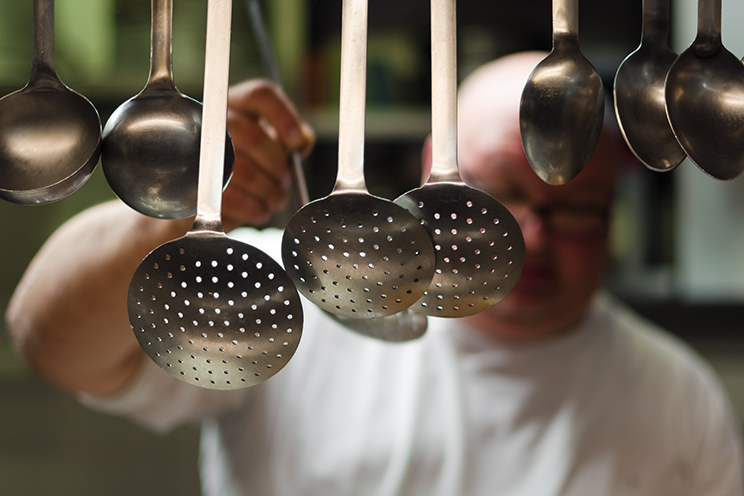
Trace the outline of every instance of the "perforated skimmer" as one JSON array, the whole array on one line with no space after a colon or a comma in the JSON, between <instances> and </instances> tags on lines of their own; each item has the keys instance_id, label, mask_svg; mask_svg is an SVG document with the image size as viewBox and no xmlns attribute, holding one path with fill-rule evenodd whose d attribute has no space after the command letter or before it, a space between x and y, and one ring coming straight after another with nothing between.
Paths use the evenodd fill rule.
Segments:
<instances>
[{"instance_id":1,"label":"perforated skimmer","mask_svg":"<svg viewBox=\"0 0 744 496\"><path fill-rule=\"evenodd\" d=\"M129 288L128 301L129 320L139 343L151 359L174 376L186 382L211 389L235 389L257 384L274 375L286 365L296 350L302 333L303 316L300 298L291 280L276 261L258 249L227 237L222 230L220 214L224 154L231 14L231 0L209 0L208 7L203 126L202 130L196 218L193 227L185 236L162 245L148 255L135 272Z\"/></svg>"},{"instance_id":2,"label":"perforated skimmer","mask_svg":"<svg viewBox=\"0 0 744 496\"><path fill-rule=\"evenodd\" d=\"M436 251L436 273L424 296L411 308L415 311L438 317L460 317L474 314L486 309L501 300L514 286L522 270L525 249L521 231L515 219L503 205L491 196L462 182L457 165L457 90L455 0L431 0L432 74L432 167L430 177L426 184L399 197L396 202L409 210L425 227L433 239Z\"/></svg>"},{"instance_id":3,"label":"perforated skimmer","mask_svg":"<svg viewBox=\"0 0 744 496\"><path fill-rule=\"evenodd\" d=\"M432 242L426 231L414 217L403 208L390 201L370 195L366 189L363 170L367 23L367 0L344 0L342 16L341 65L339 126L339 159L336 183L330 195L307 204L295 214L286 227L282 243L282 256L286 270L301 292L311 301L326 311L352 318L375 318L395 314L409 307L422 296L433 276L435 257Z\"/></svg>"}]
</instances>

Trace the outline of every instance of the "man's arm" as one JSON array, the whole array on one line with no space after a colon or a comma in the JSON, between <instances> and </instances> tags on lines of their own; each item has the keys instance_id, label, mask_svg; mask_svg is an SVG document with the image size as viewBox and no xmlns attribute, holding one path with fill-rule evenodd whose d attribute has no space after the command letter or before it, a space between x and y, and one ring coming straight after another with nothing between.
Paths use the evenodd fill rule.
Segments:
<instances>
[{"instance_id":1,"label":"man's arm","mask_svg":"<svg viewBox=\"0 0 744 496\"><path fill-rule=\"evenodd\" d=\"M17 348L39 374L53 384L63 389L100 395L112 394L122 389L135 374L145 356L129 326L126 302L129 282L140 261L154 248L185 233L191 227L192 219L175 221L161 220L143 216L117 201L96 206L71 219L53 234L32 261L12 297L6 317L10 334ZM229 100L228 125L236 151L235 169L230 183L223 196L223 220L226 231L241 225L259 225L286 204L289 179L286 150L290 148L307 152L313 146L313 136L284 95L271 84L264 81L250 81L231 88Z\"/></svg>"}]
</instances>

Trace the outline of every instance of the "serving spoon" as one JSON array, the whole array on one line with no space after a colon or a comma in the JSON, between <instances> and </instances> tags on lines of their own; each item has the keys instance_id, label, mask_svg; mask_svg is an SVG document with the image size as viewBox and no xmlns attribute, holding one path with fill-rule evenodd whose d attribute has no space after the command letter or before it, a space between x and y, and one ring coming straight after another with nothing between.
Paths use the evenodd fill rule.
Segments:
<instances>
[{"instance_id":1,"label":"serving spoon","mask_svg":"<svg viewBox=\"0 0 744 496\"><path fill-rule=\"evenodd\" d=\"M698 4L698 31L695 40L673 63L666 78L665 89L668 119L679 143L690 158L702 171L716 179L729 180L738 176L744 169L744 104L744 66L741 61L723 46L721 39L721 0L700 0Z\"/></svg>"},{"instance_id":2,"label":"serving spoon","mask_svg":"<svg viewBox=\"0 0 744 496\"><path fill-rule=\"evenodd\" d=\"M110 187L123 202L138 212L155 218L174 219L186 218L195 215L199 162L200 135L202 124L202 104L178 91L173 80L172 65L172 0L151 0L151 61L149 78L144 89L118 107L107 121L103 131L102 154L102 167ZM234 156L232 142L227 134L222 185L226 185L231 175Z\"/></svg>"},{"instance_id":3,"label":"serving spoon","mask_svg":"<svg viewBox=\"0 0 744 496\"><path fill-rule=\"evenodd\" d=\"M643 0L643 15L642 38L640 46L625 58L617 70L614 83L614 98L615 110L621 132L631 151L647 168L659 172L665 172L674 169L686 156L673 133L666 112L666 100L664 92L664 85L668 71L677 56L668 46L669 27L669 0Z\"/></svg>"},{"instance_id":4,"label":"serving spoon","mask_svg":"<svg viewBox=\"0 0 744 496\"><path fill-rule=\"evenodd\" d=\"M600 76L580 51L578 37L578 0L553 0L553 49L535 68L530 75L523 91L520 103L520 130L524 150L531 167L539 177L549 184L558 185L568 182L582 170L591 156L599 138L603 122L604 106L604 91Z\"/></svg>"},{"instance_id":5,"label":"serving spoon","mask_svg":"<svg viewBox=\"0 0 744 496\"><path fill-rule=\"evenodd\" d=\"M46 204L65 198L81 187L91 177L99 158L101 147L101 122L97 110L88 99L66 86L58 77L54 63L54 0L34 0L34 39L33 58L30 78L26 86L0 99L0 198L19 204Z\"/></svg>"},{"instance_id":6,"label":"serving spoon","mask_svg":"<svg viewBox=\"0 0 744 496\"><path fill-rule=\"evenodd\" d=\"M302 333L303 313L299 295L285 271L271 257L254 247L230 238L223 231L220 216L228 83L232 0L208 0L206 58L204 81L204 117L201 141L197 212L193 227L185 236L164 244L154 250L141 262L131 281L128 294L128 312L132 328L142 348L153 361L175 377L188 383L211 389L236 389L258 384L273 376L286 365L296 350Z\"/></svg>"}]
</instances>

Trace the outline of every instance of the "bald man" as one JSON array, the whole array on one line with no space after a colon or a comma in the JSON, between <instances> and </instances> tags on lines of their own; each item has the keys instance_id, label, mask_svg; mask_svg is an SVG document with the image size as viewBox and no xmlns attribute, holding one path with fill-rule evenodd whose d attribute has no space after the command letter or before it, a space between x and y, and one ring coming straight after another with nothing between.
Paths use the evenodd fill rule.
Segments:
<instances>
[{"instance_id":1,"label":"bald man","mask_svg":"<svg viewBox=\"0 0 744 496\"><path fill-rule=\"evenodd\" d=\"M144 253L188 228L182 223L146 219L116 203L97 207L64 225L38 254L18 288L8 312L8 323L19 348L42 376L77 395L94 408L126 416L154 430L167 430L186 422L202 422L201 475L204 495L417 495L426 496L505 495L509 496L596 495L742 495L740 437L728 400L708 367L687 347L624 308L600 289L606 257L610 205L614 183L615 140L606 133L585 170L565 186L550 186L538 179L527 164L519 137L518 100L528 74L545 54L522 52L480 67L463 83L460 94L459 155L463 178L503 201L521 225L526 247L525 269L514 289L502 302L475 316L459 319L430 319L429 331L419 340L393 345L352 333L305 301L304 331L299 349L287 367L268 381L245 390L223 392L198 388L173 378L144 357L126 319L126 286ZM245 151L242 177L260 174L269 188L234 188L228 205L263 205L262 214L283 204L286 167L277 151L286 146L308 147L312 140L289 104L273 90L262 89L275 104L259 106L251 96L231 99L231 131L237 148L244 151L238 125L257 133L245 106L280 111L283 132L266 135L260 142L265 152ZM279 258L280 231L239 228L230 234ZM261 220L237 208L244 222ZM428 145L424 148L425 166L431 154ZM255 200L256 194L278 197Z\"/></svg>"}]
</instances>

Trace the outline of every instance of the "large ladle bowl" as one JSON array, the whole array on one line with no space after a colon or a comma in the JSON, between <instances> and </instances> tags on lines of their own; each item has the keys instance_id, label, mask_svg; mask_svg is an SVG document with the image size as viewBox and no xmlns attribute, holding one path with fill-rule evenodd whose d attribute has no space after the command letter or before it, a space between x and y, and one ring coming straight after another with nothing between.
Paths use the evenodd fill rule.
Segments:
<instances>
[{"instance_id":1,"label":"large ladle bowl","mask_svg":"<svg viewBox=\"0 0 744 496\"><path fill-rule=\"evenodd\" d=\"M92 174L98 161L101 147L101 124L98 112L88 99L64 85L58 77L54 67L54 3L50 0L34 0L34 54L30 79L25 87L0 99L0 198L19 204L46 204L65 198L81 187Z\"/></svg>"},{"instance_id":2,"label":"large ladle bowl","mask_svg":"<svg viewBox=\"0 0 744 496\"><path fill-rule=\"evenodd\" d=\"M174 83L172 73L172 0L152 0L151 63L149 80L142 91L122 104L112 113L103 130L102 167L110 187L123 202L138 212L155 218L178 219L193 216L196 211L202 108L200 103L178 91ZM223 187L231 176L235 153L228 134L226 139Z\"/></svg>"}]
</instances>

